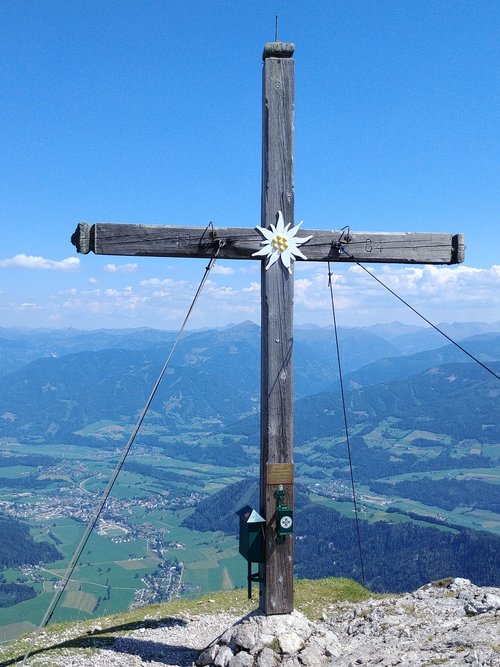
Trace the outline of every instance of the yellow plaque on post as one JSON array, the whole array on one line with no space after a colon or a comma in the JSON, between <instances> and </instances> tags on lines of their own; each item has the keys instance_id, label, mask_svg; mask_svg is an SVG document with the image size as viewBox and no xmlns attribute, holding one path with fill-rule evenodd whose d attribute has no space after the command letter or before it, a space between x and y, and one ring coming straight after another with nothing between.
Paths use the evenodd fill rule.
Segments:
<instances>
[{"instance_id":1,"label":"yellow plaque on post","mask_svg":"<svg viewBox=\"0 0 500 667\"><path fill-rule=\"evenodd\" d=\"M294 463L285 463L283 464L267 464L267 485L293 484L294 480Z\"/></svg>"}]
</instances>

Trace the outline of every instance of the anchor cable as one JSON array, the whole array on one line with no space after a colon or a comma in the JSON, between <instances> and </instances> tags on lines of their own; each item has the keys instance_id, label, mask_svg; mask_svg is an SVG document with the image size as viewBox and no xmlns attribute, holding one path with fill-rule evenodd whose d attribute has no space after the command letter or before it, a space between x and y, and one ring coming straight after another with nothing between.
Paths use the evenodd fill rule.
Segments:
<instances>
[{"instance_id":1,"label":"anchor cable","mask_svg":"<svg viewBox=\"0 0 500 667\"><path fill-rule=\"evenodd\" d=\"M496 379L500 381L500 376L475 356L447 334L410 304L387 285L376 275L368 269L351 254L347 251L342 243L337 243L333 245L337 251L345 254L370 276L408 308L456 347Z\"/></svg>"},{"instance_id":2,"label":"anchor cable","mask_svg":"<svg viewBox=\"0 0 500 667\"><path fill-rule=\"evenodd\" d=\"M342 407L345 435L347 447L350 475L352 495L354 508L357 537L360 565L363 585L366 583L361 537L358 505L354 480L353 468L346 406L341 360L336 315L332 275L330 267L330 262L328 262L328 275L329 279L328 284L331 299L333 323L334 327L336 348Z\"/></svg>"},{"instance_id":3,"label":"anchor cable","mask_svg":"<svg viewBox=\"0 0 500 667\"><path fill-rule=\"evenodd\" d=\"M170 361L183 334L196 303L201 293L210 272L225 242L219 240L217 247L209 261L180 329L171 348L170 352L162 368L150 394L143 408L117 464L97 506L89 521L64 575L27 650L24 655L21 665L24 665L34 646L39 636L40 631L45 627L50 620L69 582L81 555L101 514L117 478L125 462L127 456L134 442L160 384L169 365Z\"/></svg>"}]
</instances>

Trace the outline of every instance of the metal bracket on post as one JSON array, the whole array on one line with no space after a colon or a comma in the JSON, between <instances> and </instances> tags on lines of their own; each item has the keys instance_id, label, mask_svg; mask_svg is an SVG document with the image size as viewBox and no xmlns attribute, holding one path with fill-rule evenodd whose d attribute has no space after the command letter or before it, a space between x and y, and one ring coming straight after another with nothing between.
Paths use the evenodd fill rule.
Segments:
<instances>
[{"instance_id":1,"label":"metal bracket on post","mask_svg":"<svg viewBox=\"0 0 500 667\"><path fill-rule=\"evenodd\" d=\"M252 598L252 582L262 582L263 580L258 571L252 574L252 564L249 560L248 564L247 587L248 595L248 599L251 600Z\"/></svg>"}]
</instances>

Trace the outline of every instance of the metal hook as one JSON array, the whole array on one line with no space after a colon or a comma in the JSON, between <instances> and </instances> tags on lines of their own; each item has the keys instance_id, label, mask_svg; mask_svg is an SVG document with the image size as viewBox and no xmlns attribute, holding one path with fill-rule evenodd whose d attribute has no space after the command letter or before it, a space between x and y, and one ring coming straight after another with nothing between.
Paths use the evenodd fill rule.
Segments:
<instances>
[{"instance_id":1,"label":"metal hook","mask_svg":"<svg viewBox=\"0 0 500 667\"><path fill-rule=\"evenodd\" d=\"M217 234L216 232L212 221L210 221L208 225L209 228L211 228L209 232L209 235L212 241L215 241Z\"/></svg>"},{"instance_id":2,"label":"metal hook","mask_svg":"<svg viewBox=\"0 0 500 667\"><path fill-rule=\"evenodd\" d=\"M345 235L345 243L349 243L350 242L352 238L350 235L350 227L351 226L347 225L340 230L341 234L338 240L338 244L340 244ZM347 233L345 233L346 231L347 229Z\"/></svg>"}]
</instances>

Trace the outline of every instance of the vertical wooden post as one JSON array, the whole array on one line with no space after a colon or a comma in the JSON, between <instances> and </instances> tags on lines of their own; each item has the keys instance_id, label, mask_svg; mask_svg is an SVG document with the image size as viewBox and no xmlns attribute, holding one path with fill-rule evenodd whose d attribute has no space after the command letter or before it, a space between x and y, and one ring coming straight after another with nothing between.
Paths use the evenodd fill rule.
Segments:
<instances>
[{"instance_id":1,"label":"vertical wooden post","mask_svg":"<svg viewBox=\"0 0 500 667\"><path fill-rule=\"evenodd\" d=\"M292 364L293 336L293 277L279 260L266 271L264 259L261 271L261 328L262 332L261 361L261 467L260 482L261 514L266 518L265 541L266 562L261 566L260 607L265 614L285 614L293 611L293 553L294 549L293 534L280 541L276 533L276 491L282 476L286 504L293 507L293 460L293 387ZM276 223L278 210L282 210L286 224L294 222L294 181L293 158L294 126L294 44L275 42L266 44L263 55L263 133L261 226L267 228Z\"/></svg>"}]
</instances>

